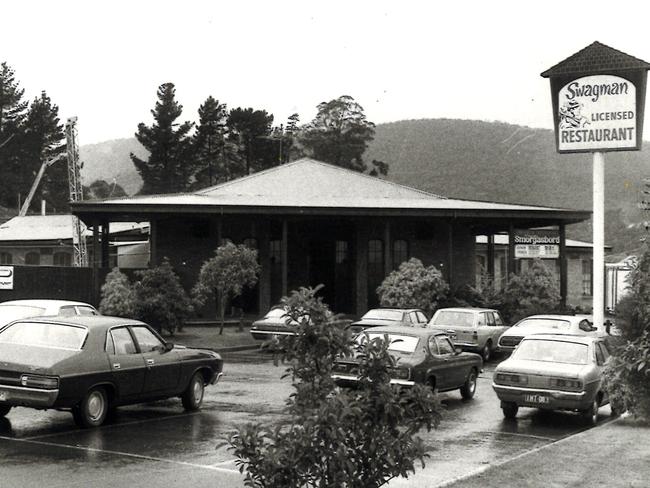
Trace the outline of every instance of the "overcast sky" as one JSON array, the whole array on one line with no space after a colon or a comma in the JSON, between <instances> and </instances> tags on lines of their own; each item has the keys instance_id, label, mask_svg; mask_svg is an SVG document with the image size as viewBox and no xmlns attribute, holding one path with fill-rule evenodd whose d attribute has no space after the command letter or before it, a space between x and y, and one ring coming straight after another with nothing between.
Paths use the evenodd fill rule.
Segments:
<instances>
[{"instance_id":1,"label":"overcast sky","mask_svg":"<svg viewBox=\"0 0 650 488\"><path fill-rule=\"evenodd\" d=\"M33 1L2 2L0 26L0 60L10 64L30 100L45 90L59 107L61 120L76 114L81 144L133 136L139 122L150 124L158 84L172 82L177 86L177 98L184 108L183 120L196 120L198 107L210 94L231 108L242 106L271 111L278 125L296 111L304 124L315 115L317 103L345 94L353 96L365 109L368 119L376 123L407 119L444 117L502 121L536 127L553 127L549 83L538 74L596 40L650 62L650 38L648 34L648 2L600 1L461 1L437 2L328 0L318 1L141 1Z\"/></svg>"}]
</instances>

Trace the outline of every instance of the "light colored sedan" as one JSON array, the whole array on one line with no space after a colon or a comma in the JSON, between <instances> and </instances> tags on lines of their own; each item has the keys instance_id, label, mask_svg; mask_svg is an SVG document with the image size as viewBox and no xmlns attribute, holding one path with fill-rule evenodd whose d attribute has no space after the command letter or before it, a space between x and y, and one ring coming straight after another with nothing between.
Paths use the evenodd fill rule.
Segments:
<instances>
[{"instance_id":1,"label":"light colored sedan","mask_svg":"<svg viewBox=\"0 0 650 488\"><path fill-rule=\"evenodd\" d=\"M595 337L605 337L607 333L604 327L600 329L592 325L591 316L581 315L568 315L551 314L547 315L535 315L524 318L515 324L507 331L503 333L498 342L498 351L510 352L513 351L523 338L533 334L543 333L548 334L571 334Z\"/></svg>"},{"instance_id":2,"label":"light colored sedan","mask_svg":"<svg viewBox=\"0 0 650 488\"><path fill-rule=\"evenodd\" d=\"M519 407L530 407L551 410L566 410L580 412L587 423L596 424L599 407L609 402L607 393L603 390L602 379L602 371L609 354L603 339L596 337L569 335L538 334L525 337L507 360L498 365L493 376L493 387L500 401L504 416L509 419L515 418Z\"/></svg>"},{"instance_id":3,"label":"light colored sedan","mask_svg":"<svg viewBox=\"0 0 650 488\"><path fill-rule=\"evenodd\" d=\"M19 300L7 301L0 303L0 327L18 319L41 316L64 316L87 315L99 315L99 313L92 305L82 302L65 300L45 299L25 299Z\"/></svg>"},{"instance_id":4,"label":"light colored sedan","mask_svg":"<svg viewBox=\"0 0 650 488\"><path fill-rule=\"evenodd\" d=\"M445 308L437 310L429 322L427 327L444 331L452 340L454 345L466 350L479 353L482 357L484 362L489 360L499 338L508 328L501 317L498 311L491 309L466 307L468 308Z\"/></svg>"}]
</instances>

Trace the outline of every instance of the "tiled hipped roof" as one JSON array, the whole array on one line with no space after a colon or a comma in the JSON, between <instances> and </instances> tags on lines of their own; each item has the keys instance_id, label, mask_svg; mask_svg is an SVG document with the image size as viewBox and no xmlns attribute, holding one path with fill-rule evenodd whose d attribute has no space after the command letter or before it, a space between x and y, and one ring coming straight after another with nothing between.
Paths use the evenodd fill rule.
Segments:
<instances>
[{"instance_id":1,"label":"tiled hipped roof","mask_svg":"<svg viewBox=\"0 0 650 488\"><path fill-rule=\"evenodd\" d=\"M650 69L650 64L642 60L627 54L596 41L590 45L545 71L540 75L546 77L568 75L580 73L599 73L607 71L642 70Z\"/></svg>"}]
</instances>

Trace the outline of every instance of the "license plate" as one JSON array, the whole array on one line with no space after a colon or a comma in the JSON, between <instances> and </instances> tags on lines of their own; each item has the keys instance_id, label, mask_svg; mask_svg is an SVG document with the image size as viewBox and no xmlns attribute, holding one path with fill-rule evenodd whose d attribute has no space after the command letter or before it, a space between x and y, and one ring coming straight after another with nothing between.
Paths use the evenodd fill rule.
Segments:
<instances>
[{"instance_id":1,"label":"license plate","mask_svg":"<svg viewBox=\"0 0 650 488\"><path fill-rule=\"evenodd\" d=\"M1 391L0 392L0 401L6 401L8 399L8 395L7 392Z\"/></svg>"},{"instance_id":2,"label":"license plate","mask_svg":"<svg viewBox=\"0 0 650 488\"><path fill-rule=\"evenodd\" d=\"M550 401L549 397L542 395L524 395L524 401L529 403L538 404L548 404Z\"/></svg>"}]
</instances>

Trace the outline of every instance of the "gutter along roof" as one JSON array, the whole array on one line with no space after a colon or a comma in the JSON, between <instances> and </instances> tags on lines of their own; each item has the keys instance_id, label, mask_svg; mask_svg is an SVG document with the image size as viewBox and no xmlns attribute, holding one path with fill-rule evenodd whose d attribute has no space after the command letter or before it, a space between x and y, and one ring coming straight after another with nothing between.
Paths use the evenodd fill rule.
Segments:
<instances>
[{"instance_id":1,"label":"gutter along roof","mask_svg":"<svg viewBox=\"0 0 650 488\"><path fill-rule=\"evenodd\" d=\"M565 221L576 222L589 218L590 212L557 208L455 199L451 199L307 158L191 193L140 196L72 203L73 212L83 219L121 213L129 216L155 213L277 214L290 215L366 215L387 216L391 215L480 217L489 216L526 216L536 218L552 218Z\"/></svg>"}]
</instances>

